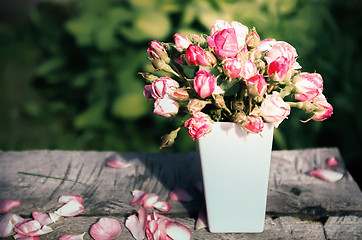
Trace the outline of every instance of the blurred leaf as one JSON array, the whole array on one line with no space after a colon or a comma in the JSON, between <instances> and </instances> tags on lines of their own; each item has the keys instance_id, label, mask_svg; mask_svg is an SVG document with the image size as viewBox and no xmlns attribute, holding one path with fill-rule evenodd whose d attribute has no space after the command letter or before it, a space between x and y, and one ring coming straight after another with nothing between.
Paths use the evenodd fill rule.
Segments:
<instances>
[{"instance_id":1,"label":"blurred leaf","mask_svg":"<svg viewBox=\"0 0 362 240\"><path fill-rule=\"evenodd\" d=\"M120 33L130 40L130 41L134 41L138 42L152 39L156 39L161 41L167 37L170 32L171 28L171 24L169 18L164 12L160 12L155 9L141 9L137 11L132 26L122 26L120 29Z\"/></svg>"},{"instance_id":2,"label":"blurred leaf","mask_svg":"<svg viewBox=\"0 0 362 240\"><path fill-rule=\"evenodd\" d=\"M106 107L106 103L105 99L103 99L93 105L84 112L77 116L74 120L74 125L77 129L81 129L93 127L99 127L103 120L104 116L104 112Z\"/></svg>"},{"instance_id":3,"label":"blurred leaf","mask_svg":"<svg viewBox=\"0 0 362 240\"><path fill-rule=\"evenodd\" d=\"M56 70L60 68L64 65L64 61L62 58L58 57L54 57L54 58L49 59L38 67L37 70L37 74L41 76L49 74L51 72Z\"/></svg>"},{"instance_id":4,"label":"blurred leaf","mask_svg":"<svg viewBox=\"0 0 362 240\"><path fill-rule=\"evenodd\" d=\"M116 99L112 108L112 113L116 116L121 118L128 119L130 120L139 118L145 115L150 112L149 103L148 105L146 98L141 94L143 93L128 93L130 94L125 94L120 96Z\"/></svg>"},{"instance_id":5,"label":"blurred leaf","mask_svg":"<svg viewBox=\"0 0 362 240\"><path fill-rule=\"evenodd\" d=\"M97 33L96 34L96 42L98 49L102 50L103 51L107 51L116 48L120 42L116 39L114 29L112 25L107 25L109 26L104 26L103 28L99 29Z\"/></svg>"},{"instance_id":6,"label":"blurred leaf","mask_svg":"<svg viewBox=\"0 0 362 240\"><path fill-rule=\"evenodd\" d=\"M96 16L88 14L85 14L77 18L71 20L66 23L65 27L75 38L79 46L87 46L91 44L93 40L93 36L95 31L99 26L99 22Z\"/></svg>"}]
</instances>

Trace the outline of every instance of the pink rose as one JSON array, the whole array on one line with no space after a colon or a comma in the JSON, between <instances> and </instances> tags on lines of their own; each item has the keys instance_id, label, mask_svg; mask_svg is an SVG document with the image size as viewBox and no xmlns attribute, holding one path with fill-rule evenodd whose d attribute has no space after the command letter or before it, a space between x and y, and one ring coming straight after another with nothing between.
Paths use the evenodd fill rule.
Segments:
<instances>
[{"instance_id":1,"label":"pink rose","mask_svg":"<svg viewBox=\"0 0 362 240\"><path fill-rule=\"evenodd\" d=\"M210 73L205 70L201 70L196 73L196 76L194 80L194 88L197 93L202 97L200 98L205 98L213 93L216 88L216 80Z\"/></svg>"},{"instance_id":2,"label":"pink rose","mask_svg":"<svg viewBox=\"0 0 362 240\"><path fill-rule=\"evenodd\" d=\"M209 116L206 114L202 112L197 112L193 114L191 118L186 121L184 126L188 129L189 134L193 139L194 140L198 139L206 134L211 131L212 127L212 123Z\"/></svg>"},{"instance_id":3,"label":"pink rose","mask_svg":"<svg viewBox=\"0 0 362 240\"><path fill-rule=\"evenodd\" d=\"M155 80L151 85L151 90L150 87L145 87L145 92L144 94L146 97L150 95L154 99L162 98L167 97L172 97L175 90L179 87L179 83L175 80L168 76L164 76L166 77L161 77Z\"/></svg>"},{"instance_id":4,"label":"pink rose","mask_svg":"<svg viewBox=\"0 0 362 240\"><path fill-rule=\"evenodd\" d=\"M150 84L146 85L145 85L144 89L145 89L143 93L146 98L146 99L150 101L150 100L154 100L153 96L152 95L153 90L152 89L152 85Z\"/></svg>"},{"instance_id":5,"label":"pink rose","mask_svg":"<svg viewBox=\"0 0 362 240\"><path fill-rule=\"evenodd\" d=\"M329 103L327 101L324 95L322 93L315 98L314 102L319 108L318 110L314 112L314 116L312 118L313 120L318 121L322 121L327 119L330 118L333 113L333 106Z\"/></svg>"},{"instance_id":6,"label":"pink rose","mask_svg":"<svg viewBox=\"0 0 362 240\"><path fill-rule=\"evenodd\" d=\"M262 52L271 50L272 46L277 42L275 39L265 39L261 41L258 46L255 50L255 51L259 51Z\"/></svg>"},{"instance_id":7,"label":"pink rose","mask_svg":"<svg viewBox=\"0 0 362 240\"><path fill-rule=\"evenodd\" d=\"M171 117L177 115L179 108L179 103L172 99L168 98L157 98L154 104L154 113L165 117Z\"/></svg>"},{"instance_id":8,"label":"pink rose","mask_svg":"<svg viewBox=\"0 0 362 240\"><path fill-rule=\"evenodd\" d=\"M278 127L281 122L290 114L290 105L284 102L279 93L275 91L273 91L271 95L267 95L266 97L262 103L260 109L262 116L266 122L271 122L276 127Z\"/></svg>"},{"instance_id":9,"label":"pink rose","mask_svg":"<svg viewBox=\"0 0 362 240\"><path fill-rule=\"evenodd\" d=\"M261 117L249 116L247 118L248 120L244 126L247 130L253 133L257 133L262 132L262 131L264 127L264 123Z\"/></svg>"},{"instance_id":10,"label":"pink rose","mask_svg":"<svg viewBox=\"0 0 362 240\"><path fill-rule=\"evenodd\" d=\"M237 78L241 72L241 66L242 68L241 62L237 59L227 59L224 65L223 66L224 73L228 76L232 78Z\"/></svg>"},{"instance_id":11,"label":"pink rose","mask_svg":"<svg viewBox=\"0 0 362 240\"><path fill-rule=\"evenodd\" d=\"M301 74L293 78L294 88L295 92L295 98L298 100L303 102L308 101L313 101L318 95L322 94L323 88L323 80L320 74L316 73L301 73Z\"/></svg>"},{"instance_id":12,"label":"pink rose","mask_svg":"<svg viewBox=\"0 0 362 240\"><path fill-rule=\"evenodd\" d=\"M246 80L247 92L248 90L249 95L256 97L257 96L262 96L266 93L267 89L267 85L266 81L262 75L260 74L258 74Z\"/></svg>"},{"instance_id":13,"label":"pink rose","mask_svg":"<svg viewBox=\"0 0 362 240\"><path fill-rule=\"evenodd\" d=\"M245 26L237 21L229 22L222 20L216 20L213 24L210 31L210 35L211 37L217 32L222 30L231 28L235 30L235 32L237 40L237 47L239 51L245 46L246 37L248 34L249 29Z\"/></svg>"},{"instance_id":14,"label":"pink rose","mask_svg":"<svg viewBox=\"0 0 362 240\"><path fill-rule=\"evenodd\" d=\"M241 68L240 77L245 78L243 79L248 79L252 77L257 74L258 74L258 70L254 63L250 60L243 60L241 63Z\"/></svg>"},{"instance_id":15,"label":"pink rose","mask_svg":"<svg viewBox=\"0 0 362 240\"><path fill-rule=\"evenodd\" d=\"M192 44L190 40L187 38L177 33L174 36L175 46L176 44L176 49L180 52L184 51L186 49Z\"/></svg>"},{"instance_id":16,"label":"pink rose","mask_svg":"<svg viewBox=\"0 0 362 240\"><path fill-rule=\"evenodd\" d=\"M277 41L277 42L273 44L272 48L268 51L265 57L265 59L269 65L280 57L284 57L286 58L285 62L287 62L289 67L288 68L288 69L292 68L293 69L299 69L302 67L296 62L296 58L298 55L294 47L287 43L283 41Z\"/></svg>"},{"instance_id":17,"label":"pink rose","mask_svg":"<svg viewBox=\"0 0 362 240\"><path fill-rule=\"evenodd\" d=\"M215 63L216 63L216 59L214 55L210 52L206 51L202 48L198 46L195 46L191 45L187 48L186 52L186 56L187 62L191 65L195 65L210 66Z\"/></svg>"},{"instance_id":18,"label":"pink rose","mask_svg":"<svg viewBox=\"0 0 362 240\"><path fill-rule=\"evenodd\" d=\"M275 76L273 79L273 80L278 82L283 80L286 76L290 68L290 64L289 60L285 57L281 56L282 57L279 57L268 65L268 69L267 72L269 76Z\"/></svg>"},{"instance_id":19,"label":"pink rose","mask_svg":"<svg viewBox=\"0 0 362 240\"><path fill-rule=\"evenodd\" d=\"M237 35L236 37L235 29L231 28L227 28L217 32L213 35L212 36L208 36L207 39L209 46L214 49L215 53L221 58L223 59L228 58L235 58L238 53L240 49L238 49L238 44Z\"/></svg>"}]
</instances>

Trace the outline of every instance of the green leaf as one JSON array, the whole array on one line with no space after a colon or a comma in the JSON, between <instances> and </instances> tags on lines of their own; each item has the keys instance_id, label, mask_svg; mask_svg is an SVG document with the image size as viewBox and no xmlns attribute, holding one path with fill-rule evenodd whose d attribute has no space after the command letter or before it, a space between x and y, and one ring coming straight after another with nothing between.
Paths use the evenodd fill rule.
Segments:
<instances>
[{"instance_id":1,"label":"green leaf","mask_svg":"<svg viewBox=\"0 0 362 240\"><path fill-rule=\"evenodd\" d=\"M120 96L116 99L112 108L112 112L115 116L126 119L131 120L139 118L145 115L150 112L149 104L148 103L146 99L142 94L143 93L129 93Z\"/></svg>"},{"instance_id":2,"label":"green leaf","mask_svg":"<svg viewBox=\"0 0 362 240\"><path fill-rule=\"evenodd\" d=\"M192 79L195 77L196 73L199 69L199 66L186 65L182 65L182 68L184 73L187 78Z\"/></svg>"},{"instance_id":3,"label":"green leaf","mask_svg":"<svg viewBox=\"0 0 362 240\"><path fill-rule=\"evenodd\" d=\"M239 80L234 78L235 79L219 79L219 82L221 82L220 87L225 91L224 96L230 96L235 94L239 91L240 91L241 86L239 82Z\"/></svg>"}]
</instances>

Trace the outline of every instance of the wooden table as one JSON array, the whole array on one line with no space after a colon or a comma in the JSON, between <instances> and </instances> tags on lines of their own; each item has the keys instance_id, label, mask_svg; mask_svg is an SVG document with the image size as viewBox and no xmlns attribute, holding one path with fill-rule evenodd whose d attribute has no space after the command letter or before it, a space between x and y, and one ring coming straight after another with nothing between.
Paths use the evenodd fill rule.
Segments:
<instances>
[{"instance_id":1,"label":"wooden table","mask_svg":"<svg viewBox=\"0 0 362 240\"><path fill-rule=\"evenodd\" d=\"M194 183L202 178L199 158L197 153L127 153L84 151L44 151L0 152L0 199L17 199L21 201L21 205L11 211L29 219L32 211L49 212L59 208L58 199L62 194L77 194L83 197L85 210L80 216L63 218L51 225L53 232L40 237L40 239L56 239L65 234L78 234L87 232L83 239L91 239L89 232L90 226L103 216L111 217L120 221L123 233L115 239L133 239L124 225L126 217L138 210L138 206L129 206L132 199L131 191L137 189L148 191L171 203L171 211L165 215L181 222L192 230L192 239L331 239L362 239L362 194L357 185L342 164L334 170L346 173L337 183L329 183L308 175L309 171L322 167L327 168L326 161L332 155L339 161L343 161L339 151L335 148L312 149L287 151L273 151L270 172L265 229L263 233L247 234L215 234L209 232L205 229L194 231L195 219L203 201L203 195L194 187ZM192 202L179 202L168 199L168 192L176 187L186 188L195 197ZM105 163L114 159L121 159L132 163L130 167L122 169L109 168ZM232 211L232 204L238 204L236 199L225 204L225 211ZM42 176L29 175L24 173L38 174Z\"/></svg>"}]
</instances>

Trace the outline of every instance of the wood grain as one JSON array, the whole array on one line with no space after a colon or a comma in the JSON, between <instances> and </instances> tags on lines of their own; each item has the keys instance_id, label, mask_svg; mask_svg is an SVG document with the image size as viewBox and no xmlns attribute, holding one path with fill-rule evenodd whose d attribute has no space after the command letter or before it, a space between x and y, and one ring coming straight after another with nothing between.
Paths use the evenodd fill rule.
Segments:
<instances>
[{"instance_id":1,"label":"wood grain","mask_svg":"<svg viewBox=\"0 0 362 240\"><path fill-rule=\"evenodd\" d=\"M138 189L157 194L162 201L168 200L171 204L171 212L163 215L178 219L193 229L194 219L203 203L203 194L193 185L202 179L200 161L197 153L127 153L84 151L42 151L0 152L0 199L17 199L21 201L21 205L11 211L29 218L32 211L49 212L59 208L58 199L62 194L77 194L83 196L85 209L81 216L62 220L52 234L43 237L40 239L55 239L63 233L88 231L91 224L102 216L119 218L121 222L138 208L130 205L132 198L131 191ZM212 234L205 230L193 232L193 239L293 239L360 239L361 234L362 204L362 194L357 185L343 165L343 160L337 148L312 149L287 151L273 151L271 164L267 205L267 218L264 232L260 234ZM344 173L343 179L335 183L328 183L310 176L308 172L318 168L328 168ZM186 188L195 199L188 203L178 202L168 199L168 192L176 187ZM118 159L132 163L130 167L123 169L116 169L106 166L106 162ZM325 164L329 156L333 156L342 164L338 167L332 168ZM233 199L225 207L225 211L232 211L232 204L237 204L238 199ZM116 239L131 239L129 234ZM341 236L348 236L353 238L341 238Z\"/></svg>"}]
</instances>

